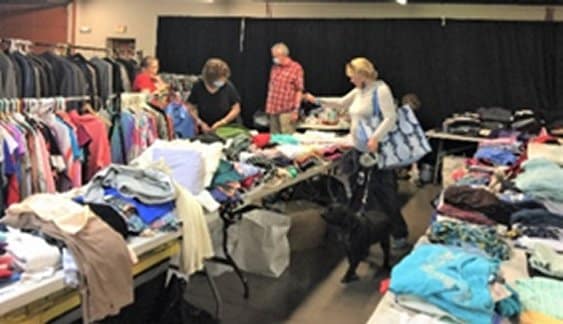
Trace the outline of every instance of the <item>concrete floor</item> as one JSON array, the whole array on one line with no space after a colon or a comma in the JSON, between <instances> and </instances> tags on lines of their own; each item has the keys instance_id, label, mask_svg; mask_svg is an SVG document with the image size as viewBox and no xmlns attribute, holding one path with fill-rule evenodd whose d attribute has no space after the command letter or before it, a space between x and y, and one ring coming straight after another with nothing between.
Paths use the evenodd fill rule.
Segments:
<instances>
[{"instance_id":1,"label":"concrete floor","mask_svg":"<svg viewBox=\"0 0 563 324\"><path fill-rule=\"evenodd\" d=\"M341 247L332 240L327 240L323 245L313 249L292 253L290 267L277 279L248 274L250 289L250 297L247 301L242 298L242 289L240 283L232 271L217 277L216 281L224 302L223 317L222 323L290 323L307 324L311 323L336 324L344 323L348 324L365 323L377 305L381 297L378 291L380 280L389 276L384 273L374 277L376 271L363 262L358 270L361 280L347 285L340 284L340 280L346 269L347 264ZM432 211L430 202L439 192L439 187L428 185L423 188L417 188L406 182L401 182L400 190L404 203L403 212L409 227L410 235L409 240L413 243L422 235L428 226ZM191 302L214 313L214 305L211 293L203 277L196 277L189 283L187 299ZM380 259L381 251L374 246L371 258ZM402 255L393 255L394 264L409 251L405 251Z\"/></svg>"}]
</instances>

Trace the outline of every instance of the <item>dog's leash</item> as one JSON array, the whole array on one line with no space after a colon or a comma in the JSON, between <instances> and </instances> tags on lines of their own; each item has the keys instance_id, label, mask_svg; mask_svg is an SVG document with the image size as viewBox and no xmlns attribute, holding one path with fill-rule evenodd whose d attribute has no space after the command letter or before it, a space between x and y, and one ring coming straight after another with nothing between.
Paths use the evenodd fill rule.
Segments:
<instances>
[{"instance_id":1,"label":"dog's leash","mask_svg":"<svg viewBox=\"0 0 563 324\"><path fill-rule=\"evenodd\" d=\"M363 189L361 201L361 205L357 213L361 215L365 212L366 204L367 206L368 195L369 185L371 178L373 170L373 168L366 168L364 172L364 170L359 171L358 175L357 184L364 187L363 188Z\"/></svg>"},{"instance_id":2,"label":"dog's leash","mask_svg":"<svg viewBox=\"0 0 563 324\"><path fill-rule=\"evenodd\" d=\"M367 152L360 155L359 159L359 163L362 167L358 174L357 184L361 186L363 185L363 190L362 194L361 205L358 211L358 214L363 214L365 211L365 206L367 205L369 184L370 182L373 170L378 162L378 155L375 153Z\"/></svg>"}]
</instances>

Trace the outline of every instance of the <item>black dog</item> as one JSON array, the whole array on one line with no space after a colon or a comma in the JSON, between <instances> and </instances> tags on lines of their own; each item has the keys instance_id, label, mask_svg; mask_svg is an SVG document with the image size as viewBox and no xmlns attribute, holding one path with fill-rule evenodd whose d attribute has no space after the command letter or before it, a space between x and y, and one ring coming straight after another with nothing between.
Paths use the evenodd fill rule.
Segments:
<instances>
[{"instance_id":1,"label":"black dog","mask_svg":"<svg viewBox=\"0 0 563 324\"><path fill-rule=\"evenodd\" d=\"M337 204L332 204L321 216L329 225L333 225L341 230L342 238L346 251L349 263L349 267L341 282L346 283L360 279L356 273L356 269L360 262L365 260L369 254L369 249L372 244L380 243L384 254L383 269L390 270L390 223L385 215L376 211L369 211L365 213L358 214L345 205Z\"/></svg>"}]
</instances>

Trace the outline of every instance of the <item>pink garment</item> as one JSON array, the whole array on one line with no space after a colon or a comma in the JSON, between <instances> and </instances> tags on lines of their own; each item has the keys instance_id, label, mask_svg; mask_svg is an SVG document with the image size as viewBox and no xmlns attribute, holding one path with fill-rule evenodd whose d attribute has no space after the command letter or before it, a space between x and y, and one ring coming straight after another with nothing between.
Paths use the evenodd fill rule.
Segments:
<instances>
[{"instance_id":1,"label":"pink garment","mask_svg":"<svg viewBox=\"0 0 563 324\"><path fill-rule=\"evenodd\" d=\"M56 189L54 175L52 171L51 166L49 159L49 152L45 140L41 134L36 134L35 138L38 149L40 162L39 170L42 175L41 177L44 179L46 187L46 193L55 193Z\"/></svg>"},{"instance_id":2,"label":"pink garment","mask_svg":"<svg viewBox=\"0 0 563 324\"><path fill-rule=\"evenodd\" d=\"M446 203L442 203L437 210L441 215L447 216L474 223L488 225L495 225L496 223L483 214L478 212L468 211L463 210L453 206Z\"/></svg>"},{"instance_id":3,"label":"pink garment","mask_svg":"<svg viewBox=\"0 0 563 324\"><path fill-rule=\"evenodd\" d=\"M144 114L140 114L137 119L139 124L140 138L140 150L138 153L137 157L149 147L150 137L151 137L150 132L150 122L149 118L145 115Z\"/></svg>"},{"instance_id":4,"label":"pink garment","mask_svg":"<svg viewBox=\"0 0 563 324\"><path fill-rule=\"evenodd\" d=\"M75 111L69 112L69 116L75 125L82 126L87 133L91 140L87 148L89 152L86 177L85 181L87 181L93 177L98 171L108 166L111 162L111 158L110 145L108 137L108 131L106 126L103 121L96 116L91 114L80 115Z\"/></svg>"},{"instance_id":5,"label":"pink garment","mask_svg":"<svg viewBox=\"0 0 563 324\"><path fill-rule=\"evenodd\" d=\"M87 133L82 126L79 127L73 123L68 114L64 112L59 112L58 116L66 122L73 130L77 137L79 147L81 147L91 141ZM82 165L80 160L74 160L72 156L72 150L71 155L72 160L70 163L68 171L68 175L71 180L72 184L75 188L82 186Z\"/></svg>"},{"instance_id":6,"label":"pink garment","mask_svg":"<svg viewBox=\"0 0 563 324\"><path fill-rule=\"evenodd\" d=\"M149 135L147 143L149 147L151 146L158 137L158 129L156 117L150 115L148 116L149 124Z\"/></svg>"},{"instance_id":7,"label":"pink garment","mask_svg":"<svg viewBox=\"0 0 563 324\"><path fill-rule=\"evenodd\" d=\"M479 147L500 146L510 145L514 145L517 144L517 139L516 135L511 137L504 137L493 139L485 139L480 141L479 143Z\"/></svg>"}]
</instances>

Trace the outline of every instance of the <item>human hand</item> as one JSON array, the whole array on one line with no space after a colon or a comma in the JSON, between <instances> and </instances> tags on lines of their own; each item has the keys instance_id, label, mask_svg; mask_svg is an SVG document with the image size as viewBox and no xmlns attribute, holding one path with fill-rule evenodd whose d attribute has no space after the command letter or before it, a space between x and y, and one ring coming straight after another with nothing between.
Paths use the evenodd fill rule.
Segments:
<instances>
[{"instance_id":1,"label":"human hand","mask_svg":"<svg viewBox=\"0 0 563 324\"><path fill-rule=\"evenodd\" d=\"M291 112L290 118L292 122L296 122L299 118L299 110L295 110Z\"/></svg>"},{"instance_id":2,"label":"human hand","mask_svg":"<svg viewBox=\"0 0 563 324\"><path fill-rule=\"evenodd\" d=\"M213 131L218 129L219 128L223 126L225 126L226 122L225 124L222 120L220 120L218 121L211 126L211 130L213 130Z\"/></svg>"},{"instance_id":3,"label":"human hand","mask_svg":"<svg viewBox=\"0 0 563 324\"><path fill-rule=\"evenodd\" d=\"M367 146L369 151L372 152L376 152L378 150L378 146L379 144L378 140L374 138L370 138L368 141Z\"/></svg>"},{"instance_id":4,"label":"human hand","mask_svg":"<svg viewBox=\"0 0 563 324\"><path fill-rule=\"evenodd\" d=\"M303 94L303 100L310 103L316 103L317 101L316 97L310 93L307 93Z\"/></svg>"},{"instance_id":5,"label":"human hand","mask_svg":"<svg viewBox=\"0 0 563 324\"><path fill-rule=\"evenodd\" d=\"M206 123L202 121L201 120L200 125L201 131L204 133L208 133L212 131L212 130L207 123Z\"/></svg>"}]
</instances>

